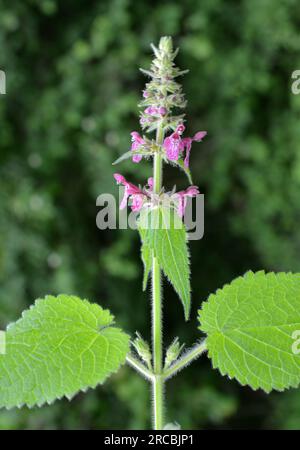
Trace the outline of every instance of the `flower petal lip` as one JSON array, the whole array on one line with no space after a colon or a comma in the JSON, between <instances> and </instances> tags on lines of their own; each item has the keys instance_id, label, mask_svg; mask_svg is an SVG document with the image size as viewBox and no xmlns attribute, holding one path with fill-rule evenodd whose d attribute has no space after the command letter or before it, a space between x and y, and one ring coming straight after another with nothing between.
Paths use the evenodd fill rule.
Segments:
<instances>
[{"instance_id":1,"label":"flower petal lip","mask_svg":"<svg viewBox=\"0 0 300 450\"><path fill-rule=\"evenodd\" d=\"M193 138L193 141L199 142L207 135L207 131L200 131L196 133Z\"/></svg>"},{"instance_id":2,"label":"flower petal lip","mask_svg":"<svg viewBox=\"0 0 300 450\"><path fill-rule=\"evenodd\" d=\"M187 203L187 197L194 197L200 193L198 187L196 186L189 186L186 190L180 191L174 194L175 197L177 197L177 203L178 201L177 208L177 212L178 214L181 219L184 215Z\"/></svg>"},{"instance_id":3,"label":"flower petal lip","mask_svg":"<svg viewBox=\"0 0 300 450\"><path fill-rule=\"evenodd\" d=\"M179 133L176 131L169 136L170 137L165 138L163 145L166 151L167 158L170 160L178 160L179 158L180 153L183 149L182 140Z\"/></svg>"},{"instance_id":4,"label":"flower petal lip","mask_svg":"<svg viewBox=\"0 0 300 450\"><path fill-rule=\"evenodd\" d=\"M141 144L145 143L144 142L144 139L142 138L138 132L134 131L133 131L130 133L132 138L132 142L137 142Z\"/></svg>"},{"instance_id":5,"label":"flower petal lip","mask_svg":"<svg viewBox=\"0 0 300 450\"><path fill-rule=\"evenodd\" d=\"M142 155L140 155L136 154L138 155L133 155L132 157L132 161L135 163L139 163L142 159Z\"/></svg>"},{"instance_id":6,"label":"flower petal lip","mask_svg":"<svg viewBox=\"0 0 300 450\"><path fill-rule=\"evenodd\" d=\"M181 135L185 130L185 125L183 124L179 124L176 129L177 133L179 133Z\"/></svg>"},{"instance_id":7,"label":"flower petal lip","mask_svg":"<svg viewBox=\"0 0 300 450\"><path fill-rule=\"evenodd\" d=\"M131 147L131 151L136 151L141 145L145 144L145 142L138 132L134 131L132 132L131 133L132 144ZM142 159L142 155L136 154L132 156L132 161L135 163L139 163Z\"/></svg>"},{"instance_id":8,"label":"flower petal lip","mask_svg":"<svg viewBox=\"0 0 300 450\"><path fill-rule=\"evenodd\" d=\"M186 137L182 139L182 142L186 152L186 154L184 162L185 167L189 168L189 160L192 143L193 141L200 142L207 134L207 132L205 131L198 131L192 138L190 137Z\"/></svg>"},{"instance_id":9,"label":"flower petal lip","mask_svg":"<svg viewBox=\"0 0 300 450\"><path fill-rule=\"evenodd\" d=\"M199 194L200 194L199 189L197 186L189 186L185 191L185 195L189 197L193 197Z\"/></svg>"},{"instance_id":10,"label":"flower petal lip","mask_svg":"<svg viewBox=\"0 0 300 450\"><path fill-rule=\"evenodd\" d=\"M126 183L126 181L125 177L118 173L116 173L113 175L118 185L119 184L124 184L125 181Z\"/></svg>"},{"instance_id":11,"label":"flower petal lip","mask_svg":"<svg viewBox=\"0 0 300 450\"><path fill-rule=\"evenodd\" d=\"M149 177L151 178L148 178L147 182L149 187L151 190L153 189L154 181L153 177Z\"/></svg>"},{"instance_id":12,"label":"flower petal lip","mask_svg":"<svg viewBox=\"0 0 300 450\"><path fill-rule=\"evenodd\" d=\"M144 201L145 194L135 194L133 195L132 196L132 200L131 207L132 211L136 212L140 211L143 205Z\"/></svg>"}]
</instances>

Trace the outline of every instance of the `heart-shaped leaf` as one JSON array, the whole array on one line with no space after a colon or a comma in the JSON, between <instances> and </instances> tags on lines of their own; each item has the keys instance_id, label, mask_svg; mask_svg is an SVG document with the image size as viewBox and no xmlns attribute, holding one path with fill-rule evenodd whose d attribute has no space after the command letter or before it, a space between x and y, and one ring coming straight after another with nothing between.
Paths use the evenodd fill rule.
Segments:
<instances>
[{"instance_id":1,"label":"heart-shaped leaf","mask_svg":"<svg viewBox=\"0 0 300 450\"><path fill-rule=\"evenodd\" d=\"M236 379L243 385L248 385L255 389L261 388L267 392L273 389L281 391L287 388L299 386L300 380L300 357L295 339L300 337L300 274L252 272L248 272L244 277L240 277L210 296L199 311L200 329L207 334L206 342L209 356L212 360L213 367L219 369L222 374Z\"/></svg>"},{"instance_id":2,"label":"heart-shaped leaf","mask_svg":"<svg viewBox=\"0 0 300 450\"><path fill-rule=\"evenodd\" d=\"M20 407L25 404L30 407L36 405L40 406L45 403L51 403L56 399L65 396L70 399L79 391L92 387L104 382L107 377L114 372L124 363L129 347L129 338L123 331L113 326L113 317L108 310L103 310L99 305L90 303L73 296L61 295L57 297L48 296L42 300L37 300L31 308L23 313L21 319L7 327L6 338L6 353L0 356L0 407L10 408L16 406Z\"/></svg>"}]
</instances>

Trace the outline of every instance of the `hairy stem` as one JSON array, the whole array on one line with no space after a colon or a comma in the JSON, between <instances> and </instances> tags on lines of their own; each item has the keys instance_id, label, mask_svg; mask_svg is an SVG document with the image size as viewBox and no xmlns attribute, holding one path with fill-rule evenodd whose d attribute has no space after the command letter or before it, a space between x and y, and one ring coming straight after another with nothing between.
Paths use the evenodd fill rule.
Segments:
<instances>
[{"instance_id":1,"label":"hairy stem","mask_svg":"<svg viewBox=\"0 0 300 450\"><path fill-rule=\"evenodd\" d=\"M152 328L153 350L153 366L155 375L153 379L153 407L154 429L158 430L163 428L163 415L164 405L163 388L164 380L162 376L163 355L162 334L162 310L161 271L160 266L155 256L153 256L152 265ZM153 178L154 188L154 193L158 194L160 192L162 185L162 159L161 154L157 153L154 158L154 171ZM162 144L164 136L162 126L157 129L156 141L158 145Z\"/></svg>"},{"instance_id":2,"label":"hairy stem","mask_svg":"<svg viewBox=\"0 0 300 450\"><path fill-rule=\"evenodd\" d=\"M148 380L151 381L153 380L153 374L143 363L130 353L129 353L126 358L126 362L137 371L137 372Z\"/></svg>"},{"instance_id":3,"label":"hairy stem","mask_svg":"<svg viewBox=\"0 0 300 450\"><path fill-rule=\"evenodd\" d=\"M190 349L179 359L168 368L164 370L163 375L164 381L165 381L173 376L178 372L188 365L194 360L200 356L201 354L207 350L206 343L204 339L203 341L197 344L196 344Z\"/></svg>"}]
</instances>

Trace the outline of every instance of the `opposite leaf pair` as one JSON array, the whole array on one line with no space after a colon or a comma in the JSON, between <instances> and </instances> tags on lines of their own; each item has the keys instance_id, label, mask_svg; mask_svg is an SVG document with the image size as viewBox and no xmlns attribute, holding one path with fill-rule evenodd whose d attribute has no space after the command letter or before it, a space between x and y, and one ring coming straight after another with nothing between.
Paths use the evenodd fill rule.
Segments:
<instances>
[{"instance_id":1,"label":"opposite leaf pair","mask_svg":"<svg viewBox=\"0 0 300 450\"><path fill-rule=\"evenodd\" d=\"M42 300L37 300L31 308L24 312L20 320L8 326L6 334L6 355L0 355L0 407L42 406L64 396L70 399L78 392L103 382L124 363L129 350L129 336L113 325L113 318L110 313L99 306L73 296L61 295L57 297L49 296ZM200 330L206 334L205 345L214 367L219 369L222 374L238 380L241 384L250 386L254 389L260 388L268 392L275 389L280 391L290 387L297 387L300 382L300 357L298 352L293 352L294 333L300 330L300 275L287 273L267 274L263 272L249 272L210 296L199 312ZM166 369L166 379L174 366L176 362Z\"/></svg>"}]
</instances>

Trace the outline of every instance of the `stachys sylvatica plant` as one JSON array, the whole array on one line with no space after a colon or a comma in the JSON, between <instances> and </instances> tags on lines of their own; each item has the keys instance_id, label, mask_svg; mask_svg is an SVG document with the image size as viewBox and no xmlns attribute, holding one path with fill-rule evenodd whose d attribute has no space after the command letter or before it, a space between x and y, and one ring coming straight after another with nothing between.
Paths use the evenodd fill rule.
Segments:
<instances>
[{"instance_id":1,"label":"stachys sylvatica plant","mask_svg":"<svg viewBox=\"0 0 300 450\"><path fill-rule=\"evenodd\" d=\"M206 353L221 374L235 379L241 384L269 392L273 389L280 391L292 387L297 387L300 381L300 358L297 339L300 335L300 274L248 272L208 297L199 310L198 342L185 351L176 336L166 350L163 345L162 296L162 278L166 278L173 286L183 306L184 319L189 320L191 301L190 272L186 229L183 220L188 199L199 194L198 188L192 185L190 167L190 154L193 143L203 141L206 131L198 131L191 137L186 134L183 110L186 104L181 86L176 80L184 73L173 64L177 51L173 51L172 38L162 37L157 48L153 45L154 57L150 70L142 70L149 79L143 94L140 124L147 136L133 130L131 149L118 159L116 163L131 157L135 165L144 158L153 161L153 176L144 183L145 187L137 187L117 172L114 176L116 182L124 186L124 197L119 207L124 208L128 205L137 213L137 226L141 239L141 256L144 266L143 290L151 276L152 315L152 347L138 333L132 341L129 335L116 326L113 315L97 304L70 295L48 296L44 299L38 299L30 309L24 312L18 321L8 326L6 332L6 352L0 356L0 407L42 406L64 396L70 399L78 392L93 388L102 383L126 362L150 382L153 392L153 424L155 429L168 429L175 425L167 424L166 418L176 421L176 417L168 418L164 402L166 382L198 357ZM185 172L190 185L184 190L176 192L163 187L163 164L172 164Z\"/></svg>"}]
</instances>

